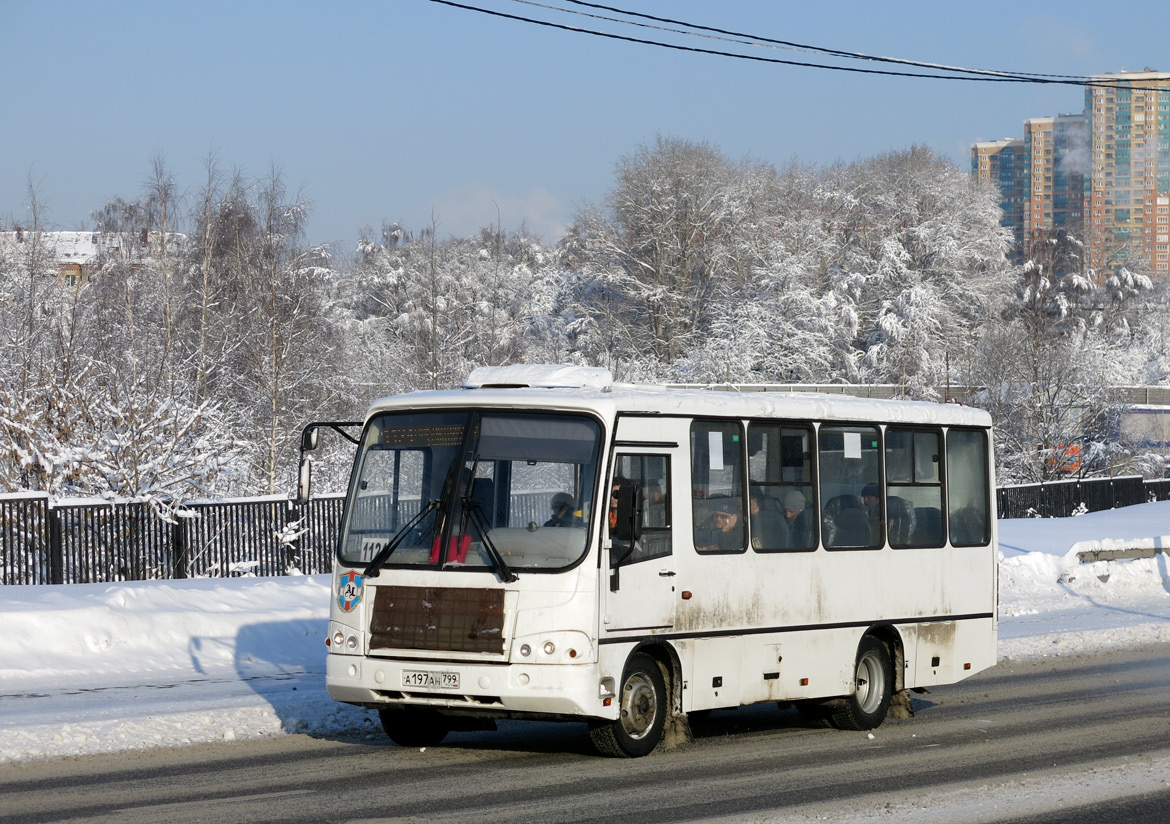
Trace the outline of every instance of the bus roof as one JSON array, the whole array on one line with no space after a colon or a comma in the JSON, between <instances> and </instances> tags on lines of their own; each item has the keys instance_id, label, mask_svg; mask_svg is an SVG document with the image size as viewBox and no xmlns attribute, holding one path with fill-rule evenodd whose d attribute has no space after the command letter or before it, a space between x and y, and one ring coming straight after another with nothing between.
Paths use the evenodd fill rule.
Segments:
<instances>
[{"instance_id":1,"label":"bus roof","mask_svg":"<svg viewBox=\"0 0 1170 824\"><path fill-rule=\"evenodd\" d=\"M594 412L609 422L619 413L653 414L677 416L717 417L955 425L990 427L992 418L986 411L966 406L918 401L871 399L847 395L769 390L767 385L692 387L614 383L605 369L564 366L519 365L515 367L492 367L475 370L458 390L417 391L376 400L369 409L370 415L385 411L418 408L453 407L502 407Z\"/></svg>"}]
</instances>

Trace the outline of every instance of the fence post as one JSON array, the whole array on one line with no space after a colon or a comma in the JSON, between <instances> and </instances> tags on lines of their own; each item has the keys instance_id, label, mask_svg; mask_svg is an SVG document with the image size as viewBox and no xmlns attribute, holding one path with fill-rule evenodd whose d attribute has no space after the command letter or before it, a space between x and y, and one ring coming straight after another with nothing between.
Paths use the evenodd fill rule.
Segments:
<instances>
[{"instance_id":1,"label":"fence post","mask_svg":"<svg viewBox=\"0 0 1170 824\"><path fill-rule=\"evenodd\" d=\"M177 517L168 525L171 535L172 567L172 578L177 579L186 579L188 570L188 549L189 543L187 533L187 522L192 519Z\"/></svg>"},{"instance_id":2,"label":"fence post","mask_svg":"<svg viewBox=\"0 0 1170 824\"><path fill-rule=\"evenodd\" d=\"M282 531L282 540L286 548L283 574L288 575L290 570L295 568L303 574L302 536L304 529L304 520L308 513L308 503L303 507L298 506L293 500L285 500L285 510L284 527ZM296 524L295 530L291 527Z\"/></svg>"},{"instance_id":3,"label":"fence post","mask_svg":"<svg viewBox=\"0 0 1170 824\"><path fill-rule=\"evenodd\" d=\"M49 570L49 583L54 584L64 584L64 559L62 533L59 512L51 503L46 501L46 517Z\"/></svg>"}]
</instances>

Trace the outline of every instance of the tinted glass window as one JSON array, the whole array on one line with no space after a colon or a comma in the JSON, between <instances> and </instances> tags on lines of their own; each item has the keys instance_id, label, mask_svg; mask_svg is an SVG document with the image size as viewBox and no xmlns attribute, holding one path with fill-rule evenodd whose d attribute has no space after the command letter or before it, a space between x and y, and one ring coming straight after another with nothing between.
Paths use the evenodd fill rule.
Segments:
<instances>
[{"instance_id":1,"label":"tinted glass window","mask_svg":"<svg viewBox=\"0 0 1170 824\"><path fill-rule=\"evenodd\" d=\"M735 422L713 422L695 421L691 431L692 498L695 548L700 552L730 552L743 550L746 544L744 486L744 447L741 426Z\"/></svg>"},{"instance_id":2,"label":"tinted glass window","mask_svg":"<svg viewBox=\"0 0 1170 824\"><path fill-rule=\"evenodd\" d=\"M664 455L640 455L618 454L616 464L616 481L637 484L642 491L642 525L641 536L628 553L616 552L611 555L619 564L623 565L665 556L672 554L670 458Z\"/></svg>"},{"instance_id":3,"label":"tinted glass window","mask_svg":"<svg viewBox=\"0 0 1170 824\"><path fill-rule=\"evenodd\" d=\"M748 429L749 477L748 522L751 546L758 551L805 550L816 547L817 537L812 471L813 463L813 432L811 426L752 423Z\"/></svg>"},{"instance_id":4,"label":"tinted glass window","mask_svg":"<svg viewBox=\"0 0 1170 824\"><path fill-rule=\"evenodd\" d=\"M947 434L947 465L949 528L951 543L956 546L985 546L990 540L990 514L987 437L983 431L951 429Z\"/></svg>"},{"instance_id":5,"label":"tinted glass window","mask_svg":"<svg viewBox=\"0 0 1170 824\"><path fill-rule=\"evenodd\" d=\"M887 485L886 490L886 523L888 539L892 547L899 548L924 547L941 547L943 543L941 464L941 432L934 430L914 430L891 427L886 430L885 448Z\"/></svg>"},{"instance_id":6,"label":"tinted glass window","mask_svg":"<svg viewBox=\"0 0 1170 824\"><path fill-rule=\"evenodd\" d=\"M827 548L874 548L883 545L880 479L880 436L877 427L826 425L819 429L820 490L823 540Z\"/></svg>"}]
</instances>

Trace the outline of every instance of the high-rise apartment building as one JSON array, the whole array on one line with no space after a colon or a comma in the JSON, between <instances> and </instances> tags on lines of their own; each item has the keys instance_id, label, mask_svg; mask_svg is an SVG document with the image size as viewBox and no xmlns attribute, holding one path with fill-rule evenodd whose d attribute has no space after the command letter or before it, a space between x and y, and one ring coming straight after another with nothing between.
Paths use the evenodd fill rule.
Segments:
<instances>
[{"instance_id":1,"label":"high-rise apartment building","mask_svg":"<svg viewBox=\"0 0 1170 824\"><path fill-rule=\"evenodd\" d=\"M1052 229L1052 216L1054 145L1053 133L1055 121L1054 117L1041 117L1024 120L1025 137L1023 141L1025 150L1024 163L1027 178L1028 196L1024 212L1024 249L1026 253L1045 231Z\"/></svg>"},{"instance_id":2,"label":"high-rise apartment building","mask_svg":"<svg viewBox=\"0 0 1170 824\"><path fill-rule=\"evenodd\" d=\"M1089 139L1084 114L1072 115L1061 115L1055 118L1053 126L1053 148L1054 152L1052 206L1052 229L1066 229L1077 238L1084 238L1084 206L1085 184L1089 168Z\"/></svg>"},{"instance_id":3,"label":"high-rise apartment building","mask_svg":"<svg viewBox=\"0 0 1170 824\"><path fill-rule=\"evenodd\" d=\"M1086 197L1089 222L1087 236L1090 264L1099 272L1115 270L1123 266L1133 269L1148 269L1156 273L1170 273L1170 73L1147 71L1092 76L1085 92L1085 115L1088 120L1092 169Z\"/></svg>"},{"instance_id":4,"label":"high-rise apartment building","mask_svg":"<svg viewBox=\"0 0 1170 824\"><path fill-rule=\"evenodd\" d=\"M1004 212L1003 224L1014 231L1017 260L1029 254L1032 244L1059 229L1065 229L1085 243L1087 262L1099 278L1124 266L1139 271L1170 275L1170 73L1147 71L1092 76L1086 89L1084 114L1030 118L1024 122L1024 139L972 144L972 170L978 181L998 187ZM1011 178L1004 177L1007 166L1012 166Z\"/></svg>"},{"instance_id":5,"label":"high-rise apartment building","mask_svg":"<svg viewBox=\"0 0 1170 824\"><path fill-rule=\"evenodd\" d=\"M1028 175L1025 163L1025 148L1023 140L1016 138L1006 138L999 141L979 142L972 144L972 172L978 182L994 187L1000 193L1000 205L1003 212L1003 225L1012 230L1014 242L1013 251L1018 262L1022 260L1025 238L1024 206L1028 196Z\"/></svg>"}]
</instances>

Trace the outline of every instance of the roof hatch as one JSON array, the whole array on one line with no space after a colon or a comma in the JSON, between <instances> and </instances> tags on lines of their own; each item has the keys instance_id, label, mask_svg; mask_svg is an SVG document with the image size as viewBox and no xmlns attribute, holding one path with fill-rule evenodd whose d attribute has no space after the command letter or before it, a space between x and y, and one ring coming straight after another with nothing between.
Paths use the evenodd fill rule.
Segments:
<instances>
[{"instance_id":1,"label":"roof hatch","mask_svg":"<svg viewBox=\"0 0 1170 824\"><path fill-rule=\"evenodd\" d=\"M462 385L464 389L491 388L604 388L612 385L613 380L610 372L605 368L576 366L568 364L514 364L505 366L476 368L465 378Z\"/></svg>"}]
</instances>

